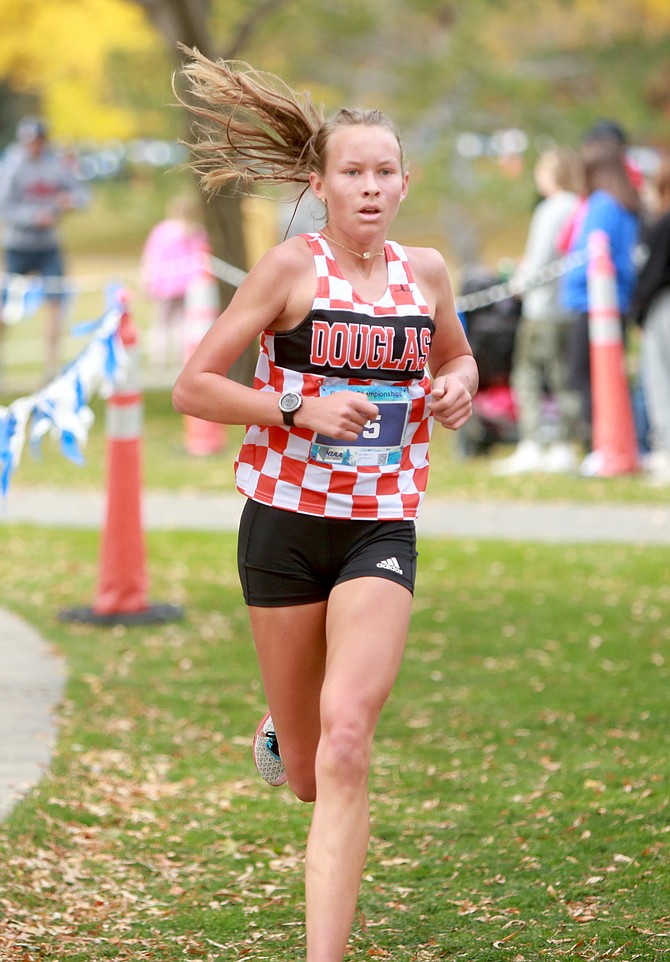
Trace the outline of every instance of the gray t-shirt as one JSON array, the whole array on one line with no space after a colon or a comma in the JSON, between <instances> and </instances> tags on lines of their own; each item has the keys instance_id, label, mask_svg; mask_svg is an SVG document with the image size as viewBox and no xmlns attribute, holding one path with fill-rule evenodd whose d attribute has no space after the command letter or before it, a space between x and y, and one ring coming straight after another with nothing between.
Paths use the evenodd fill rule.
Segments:
<instances>
[{"instance_id":1,"label":"gray t-shirt","mask_svg":"<svg viewBox=\"0 0 670 962\"><path fill-rule=\"evenodd\" d=\"M7 249L23 251L39 251L56 249L59 245L57 224L63 212L71 207L81 207L87 203L87 192L75 175L71 165L67 160L48 147L37 157L32 156L19 144L8 147L0 167L0 215L5 227L4 245ZM45 218L52 223L44 223Z\"/></svg>"}]
</instances>

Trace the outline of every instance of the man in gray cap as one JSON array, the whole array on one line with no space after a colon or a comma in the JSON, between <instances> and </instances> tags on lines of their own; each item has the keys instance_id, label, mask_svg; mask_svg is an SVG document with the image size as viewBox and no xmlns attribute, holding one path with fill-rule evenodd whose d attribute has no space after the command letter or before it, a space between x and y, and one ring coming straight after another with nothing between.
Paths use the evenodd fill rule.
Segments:
<instances>
[{"instance_id":1,"label":"man in gray cap","mask_svg":"<svg viewBox=\"0 0 670 962\"><path fill-rule=\"evenodd\" d=\"M57 230L61 216L68 210L84 206L88 201L87 193L77 179L71 163L51 148L45 122L38 117L25 117L18 124L16 142L7 149L0 171L0 214L5 226L6 287L11 290L12 280L31 273L44 277L45 293L48 309L45 362L47 378L57 373L59 363L59 345L64 309L64 267L61 245ZM0 319L0 333L3 323Z\"/></svg>"}]
</instances>

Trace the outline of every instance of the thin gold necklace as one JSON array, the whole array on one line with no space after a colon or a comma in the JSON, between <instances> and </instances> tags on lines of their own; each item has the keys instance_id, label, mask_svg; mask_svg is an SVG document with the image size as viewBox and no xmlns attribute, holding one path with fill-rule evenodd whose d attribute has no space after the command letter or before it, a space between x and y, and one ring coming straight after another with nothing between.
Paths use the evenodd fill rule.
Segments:
<instances>
[{"instance_id":1,"label":"thin gold necklace","mask_svg":"<svg viewBox=\"0 0 670 962\"><path fill-rule=\"evenodd\" d=\"M347 247L328 235L322 230L320 233L331 243L333 243L350 253L364 260L368 260L377 256L384 256L385 250L378 252L367 251L360 253Z\"/></svg>"}]
</instances>

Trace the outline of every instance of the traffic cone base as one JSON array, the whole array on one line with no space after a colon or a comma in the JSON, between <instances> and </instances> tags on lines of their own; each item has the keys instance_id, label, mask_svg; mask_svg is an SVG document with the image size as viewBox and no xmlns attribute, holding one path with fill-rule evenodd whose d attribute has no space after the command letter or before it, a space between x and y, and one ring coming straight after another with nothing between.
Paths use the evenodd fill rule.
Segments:
<instances>
[{"instance_id":1,"label":"traffic cone base","mask_svg":"<svg viewBox=\"0 0 670 962\"><path fill-rule=\"evenodd\" d=\"M148 579L146 568L146 554L142 526L140 494L141 486L138 440L115 440L110 442L108 450L108 477L114 482L108 487L107 518L101 551L100 575L94 609L99 614L108 614L112 612L140 612L148 607L147 595Z\"/></svg>"},{"instance_id":2,"label":"traffic cone base","mask_svg":"<svg viewBox=\"0 0 670 962\"><path fill-rule=\"evenodd\" d=\"M591 366L593 417L593 449L600 454L598 475L608 477L637 473L639 469L638 445L628 384L622 342L601 345L595 350L591 348Z\"/></svg>"}]
</instances>

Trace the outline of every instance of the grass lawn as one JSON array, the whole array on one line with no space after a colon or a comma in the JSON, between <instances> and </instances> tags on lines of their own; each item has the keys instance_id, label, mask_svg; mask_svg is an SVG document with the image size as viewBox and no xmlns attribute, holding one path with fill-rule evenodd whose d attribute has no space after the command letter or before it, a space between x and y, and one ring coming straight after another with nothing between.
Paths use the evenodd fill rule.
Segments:
<instances>
[{"instance_id":1,"label":"grass lawn","mask_svg":"<svg viewBox=\"0 0 670 962\"><path fill-rule=\"evenodd\" d=\"M423 540L410 643L400 677L379 724L371 780L373 835L351 945L350 959L391 959L395 962L585 960L659 961L668 950L670 933L668 837L670 591L665 548L555 546ZM58 610L92 600L97 570L98 536L92 532L13 526L4 529L0 568L4 605L24 616L66 655L70 673L53 767L3 825L0 840L0 957L5 962L236 960L295 962L303 956L301 857L311 808L295 801L286 789L271 790L254 774L249 741L264 707L244 608L239 597L233 534L150 533L151 598L185 605L185 621L159 627L101 629L58 622Z\"/></svg>"}]
</instances>

